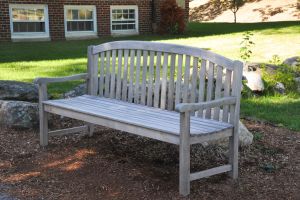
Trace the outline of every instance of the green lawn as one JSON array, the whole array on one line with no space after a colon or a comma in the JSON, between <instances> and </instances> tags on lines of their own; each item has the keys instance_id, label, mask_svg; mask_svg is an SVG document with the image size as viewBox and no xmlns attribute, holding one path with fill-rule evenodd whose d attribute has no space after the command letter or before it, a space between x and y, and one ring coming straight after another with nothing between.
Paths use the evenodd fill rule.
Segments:
<instances>
[{"instance_id":1,"label":"green lawn","mask_svg":"<svg viewBox=\"0 0 300 200\"><path fill-rule=\"evenodd\" d=\"M250 31L254 32L253 40L255 44L251 61L256 62L267 62L271 59L273 55L277 55L282 59L293 56L300 55L300 22L274 22L272 23L249 23L241 24L219 23L189 23L187 34L178 36L145 35L141 36L123 37L104 37L95 40L75 41L38 42L22 43L16 43L4 42L0 43L0 79L5 80L14 80L30 82L36 77L41 76L61 76L79 73L86 71L86 51L88 45L97 44L114 40L141 40L156 41L189 45L207 49L233 59L239 59L239 50L243 32ZM275 123L280 123L293 129L300 130L300 116L296 112L300 105L300 100L293 96L287 96L285 97L264 97L247 99L242 102L242 114L268 120ZM50 86L51 93L58 94L63 92L71 88L79 82L65 84L55 84ZM292 114L289 114L290 110Z\"/></svg>"}]
</instances>

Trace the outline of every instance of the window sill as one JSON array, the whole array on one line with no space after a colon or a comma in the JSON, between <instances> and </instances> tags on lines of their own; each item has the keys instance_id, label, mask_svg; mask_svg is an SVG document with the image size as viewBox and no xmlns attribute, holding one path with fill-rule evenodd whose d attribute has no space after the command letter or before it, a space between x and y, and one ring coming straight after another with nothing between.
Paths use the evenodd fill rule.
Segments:
<instances>
[{"instance_id":1,"label":"window sill","mask_svg":"<svg viewBox=\"0 0 300 200\"><path fill-rule=\"evenodd\" d=\"M66 41L67 40L72 40L87 39L93 39L98 38L98 36L96 32L72 32L74 33L69 32L65 34Z\"/></svg>"},{"instance_id":2,"label":"window sill","mask_svg":"<svg viewBox=\"0 0 300 200\"><path fill-rule=\"evenodd\" d=\"M135 35L139 35L139 32L135 31L112 31L111 34L113 36L124 36Z\"/></svg>"},{"instance_id":3,"label":"window sill","mask_svg":"<svg viewBox=\"0 0 300 200\"><path fill-rule=\"evenodd\" d=\"M51 40L49 35L44 33L19 33L17 34L15 33L11 35L11 40L14 42L32 41L49 41Z\"/></svg>"}]
</instances>

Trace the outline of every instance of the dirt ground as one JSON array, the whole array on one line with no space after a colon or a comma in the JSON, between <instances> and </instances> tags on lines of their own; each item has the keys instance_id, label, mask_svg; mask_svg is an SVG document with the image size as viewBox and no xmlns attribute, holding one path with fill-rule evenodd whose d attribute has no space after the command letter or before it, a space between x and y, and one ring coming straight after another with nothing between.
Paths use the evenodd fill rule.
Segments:
<instances>
[{"instance_id":1,"label":"dirt ground","mask_svg":"<svg viewBox=\"0 0 300 200\"><path fill-rule=\"evenodd\" d=\"M78 134L66 137L52 138L47 148L41 148L38 143L36 130L16 130L1 128L0 133L0 198L4 195L19 199L164 199L185 199L178 196L178 150L176 146L99 127L93 137L89 137ZM245 125L255 134L255 141L250 147L240 148L240 176L237 182L232 181L226 174L218 175L191 183L191 199L300 199L300 133L260 122L245 120ZM191 165L193 170L200 170L225 163L227 159L225 153L226 149L216 146L205 148L198 145L192 148L192 161ZM79 123L63 119L63 127Z\"/></svg>"}]
</instances>

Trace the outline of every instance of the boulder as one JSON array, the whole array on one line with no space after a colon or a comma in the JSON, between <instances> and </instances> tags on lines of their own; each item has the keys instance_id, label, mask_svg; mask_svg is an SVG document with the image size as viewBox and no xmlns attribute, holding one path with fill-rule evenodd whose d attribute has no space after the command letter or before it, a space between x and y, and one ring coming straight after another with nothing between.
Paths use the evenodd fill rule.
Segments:
<instances>
[{"instance_id":1,"label":"boulder","mask_svg":"<svg viewBox=\"0 0 300 200\"><path fill-rule=\"evenodd\" d=\"M283 83L279 82L277 82L274 87L274 90L281 94L284 94L285 92L285 87Z\"/></svg>"},{"instance_id":2,"label":"boulder","mask_svg":"<svg viewBox=\"0 0 300 200\"><path fill-rule=\"evenodd\" d=\"M295 56L295 57L288 58L282 63L293 67L295 67L300 66L300 57L299 56Z\"/></svg>"},{"instance_id":3,"label":"boulder","mask_svg":"<svg viewBox=\"0 0 300 200\"><path fill-rule=\"evenodd\" d=\"M240 120L239 122L239 146L248 146L252 144L253 140L253 135ZM228 144L228 140L226 139L220 139L222 140L212 142L212 144L218 144L222 146L227 146ZM223 111L221 108L219 116L220 122L222 119L223 115ZM212 114L212 119L214 116L214 110L213 108L211 112ZM206 146L210 143L205 143L204 146ZM230 114L229 112L228 118L230 118Z\"/></svg>"},{"instance_id":4,"label":"boulder","mask_svg":"<svg viewBox=\"0 0 300 200\"><path fill-rule=\"evenodd\" d=\"M0 100L0 125L9 127L14 128L32 128L37 126L38 124L38 105L37 103L33 103L21 101L8 101Z\"/></svg>"},{"instance_id":5,"label":"boulder","mask_svg":"<svg viewBox=\"0 0 300 200\"><path fill-rule=\"evenodd\" d=\"M0 81L0 100L13 100L24 101L37 102L38 100L38 89L36 85L29 83L20 82L16 81Z\"/></svg>"},{"instance_id":6,"label":"boulder","mask_svg":"<svg viewBox=\"0 0 300 200\"><path fill-rule=\"evenodd\" d=\"M87 94L87 84L85 83L83 84L81 84L77 86L68 92L64 94L63 93L63 98L69 98L79 96L86 94Z\"/></svg>"},{"instance_id":7,"label":"boulder","mask_svg":"<svg viewBox=\"0 0 300 200\"><path fill-rule=\"evenodd\" d=\"M252 144L253 140L253 135L240 120L239 123L239 145L242 146L248 146Z\"/></svg>"},{"instance_id":8,"label":"boulder","mask_svg":"<svg viewBox=\"0 0 300 200\"><path fill-rule=\"evenodd\" d=\"M243 75L244 77L247 81L246 85L250 88L251 91L261 92L264 91L264 83L262 77L262 75L256 71L248 71L250 72L244 71Z\"/></svg>"}]
</instances>

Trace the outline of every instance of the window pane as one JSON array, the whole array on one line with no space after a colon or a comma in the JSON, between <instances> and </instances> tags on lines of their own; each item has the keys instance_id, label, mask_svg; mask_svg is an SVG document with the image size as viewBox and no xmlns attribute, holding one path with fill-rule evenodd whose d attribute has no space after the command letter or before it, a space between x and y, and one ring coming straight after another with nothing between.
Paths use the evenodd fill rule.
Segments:
<instances>
[{"instance_id":1,"label":"window pane","mask_svg":"<svg viewBox=\"0 0 300 200\"><path fill-rule=\"evenodd\" d=\"M38 9L37 8L36 13L38 20L43 21L44 21L44 10L42 9Z\"/></svg>"},{"instance_id":2,"label":"window pane","mask_svg":"<svg viewBox=\"0 0 300 200\"><path fill-rule=\"evenodd\" d=\"M72 22L67 22L67 31L92 31L94 30L93 21L70 21Z\"/></svg>"},{"instance_id":3,"label":"window pane","mask_svg":"<svg viewBox=\"0 0 300 200\"><path fill-rule=\"evenodd\" d=\"M72 10L67 10L67 20L72 20Z\"/></svg>"},{"instance_id":4,"label":"window pane","mask_svg":"<svg viewBox=\"0 0 300 200\"><path fill-rule=\"evenodd\" d=\"M85 17L86 13L86 10L81 9L80 11L79 9L79 19L84 20L86 19L86 15Z\"/></svg>"},{"instance_id":5,"label":"window pane","mask_svg":"<svg viewBox=\"0 0 300 200\"><path fill-rule=\"evenodd\" d=\"M135 14L129 14L129 19L135 19Z\"/></svg>"},{"instance_id":6,"label":"window pane","mask_svg":"<svg viewBox=\"0 0 300 200\"><path fill-rule=\"evenodd\" d=\"M85 22L86 26L86 29L84 30L89 31L94 31L94 28L93 23L94 25L93 21L87 21L89 22Z\"/></svg>"},{"instance_id":7,"label":"window pane","mask_svg":"<svg viewBox=\"0 0 300 200\"><path fill-rule=\"evenodd\" d=\"M93 11L89 10L87 10L86 13L86 19L92 20L93 18Z\"/></svg>"},{"instance_id":8,"label":"window pane","mask_svg":"<svg viewBox=\"0 0 300 200\"><path fill-rule=\"evenodd\" d=\"M27 9L27 14L28 20L33 21L38 19L36 19L35 10L30 10L32 9L28 10Z\"/></svg>"},{"instance_id":9,"label":"window pane","mask_svg":"<svg viewBox=\"0 0 300 200\"><path fill-rule=\"evenodd\" d=\"M18 21L16 20L23 21L44 21L44 9L25 9L13 8L12 11L12 16L14 21Z\"/></svg>"},{"instance_id":10,"label":"window pane","mask_svg":"<svg viewBox=\"0 0 300 200\"><path fill-rule=\"evenodd\" d=\"M45 32L45 23L43 22L13 22L13 31L16 32Z\"/></svg>"},{"instance_id":11,"label":"window pane","mask_svg":"<svg viewBox=\"0 0 300 200\"><path fill-rule=\"evenodd\" d=\"M78 19L78 10L72 10L72 20L74 20Z\"/></svg>"}]
</instances>

